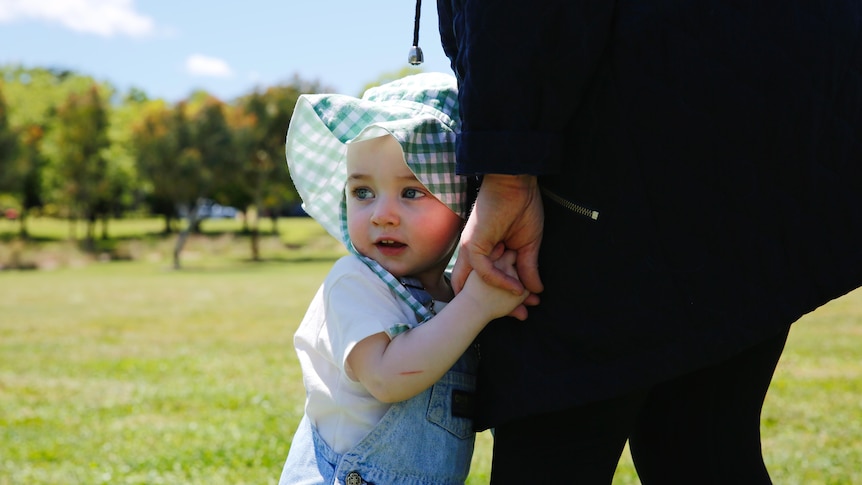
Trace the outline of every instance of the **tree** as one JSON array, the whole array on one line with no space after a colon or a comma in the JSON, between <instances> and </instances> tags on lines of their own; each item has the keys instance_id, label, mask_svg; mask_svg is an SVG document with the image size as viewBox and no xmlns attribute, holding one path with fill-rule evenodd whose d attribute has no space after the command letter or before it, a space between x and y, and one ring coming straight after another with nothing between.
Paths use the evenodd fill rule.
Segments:
<instances>
[{"instance_id":1,"label":"tree","mask_svg":"<svg viewBox=\"0 0 862 485\"><path fill-rule=\"evenodd\" d=\"M173 109L163 101L157 100L145 104L142 108L142 116L132 124L131 142L134 148L136 168L151 204L165 217L165 234L172 233L171 223L178 213L178 208L195 197L197 190L186 183L199 169L197 161L199 157L192 155L184 107L179 105Z\"/></svg>"},{"instance_id":2,"label":"tree","mask_svg":"<svg viewBox=\"0 0 862 485\"><path fill-rule=\"evenodd\" d=\"M200 153L202 165L198 180L198 196L212 198L221 203L227 203L227 194L231 191L241 167L236 155L232 130L227 121L227 106L217 98L211 96L199 97L196 102L189 104L190 118L191 145Z\"/></svg>"},{"instance_id":3,"label":"tree","mask_svg":"<svg viewBox=\"0 0 862 485\"><path fill-rule=\"evenodd\" d=\"M204 198L223 198L238 172L232 134L225 117L225 105L219 100L203 92L197 92L187 101L179 103L172 109L160 101L150 103L144 110L143 118L133 125L132 143L135 148L138 173L147 181L152 196L157 200L170 201L174 205L176 212L186 214L187 224L178 237L174 252L174 268L181 268L180 255L190 232L198 230L198 208ZM169 220L165 228L169 231Z\"/></svg>"},{"instance_id":4,"label":"tree","mask_svg":"<svg viewBox=\"0 0 862 485\"><path fill-rule=\"evenodd\" d=\"M88 248L93 248L95 220L110 202L111 190L108 166L104 152L110 143L107 134L108 116L97 85L93 85L82 93L72 93L57 109L54 128L56 132L57 150L56 169L59 176L59 188L61 196L71 209L72 229L77 216L83 216L86 221L86 243Z\"/></svg>"},{"instance_id":5,"label":"tree","mask_svg":"<svg viewBox=\"0 0 862 485\"><path fill-rule=\"evenodd\" d=\"M0 192L5 192L18 202L20 210L18 215L19 225L19 235L23 238L28 238L27 219L29 210L41 206L41 172L44 166L44 160L40 154L39 147L44 132L41 126L33 124L17 129L13 128L9 122L8 109L3 92L0 90Z\"/></svg>"},{"instance_id":6,"label":"tree","mask_svg":"<svg viewBox=\"0 0 862 485\"><path fill-rule=\"evenodd\" d=\"M20 129L25 126L36 125L44 127L48 125L55 113L56 107L63 103L71 93L80 93L90 88L95 82L91 77L80 75L68 70L39 68L25 68L21 66L5 66L0 68L0 79L4 79L4 94L8 100L15 100L9 107L9 122L13 129Z\"/></svg>"},{"instance_id":7,"label":"tree","mask_svg":"<svg viewBox=\"0 0 862 485\"><path fill-rule=\"evenodd\" d=\"M8 190L17 185L17 171L14 165L18 154L18 146L16 133L12 129L9 123L7 105L1 88L0 91L0 191Z\"/></svg>"},{"instance_id":8,"label":"tree","mask_svg":"<svg viewBox=\"0 0 862 485\"><path fill-rule=\"evenodd\" d=\"M109 84L98 83L90 77L62 69L26 68L18 65L0 67L0 76L4 81L4 92L7 98L15 101L9 105L8 118L13 131L18 134L20 151L16 161L19 172L18 183L12 193L22 204L22 214L25 218L28 210L41 206L45 214L67 214L74 217L79 208L71 207L68 198L66 176L58 171L64 166L60 138L68 133L67 127L56 119L61 105L68 104L71 95L82 96L95 87L99 94L101 110L107 111L108 107L102 104L101 100L109 99L112 89ZM22 218L22 230L26 235L26 229Z\"/></svg>"},{"instance_id":9,"label":"tree","mask_svg":"<svg viewBox=\"0 0 862 485\"><path fill-rule=\"evenodd\" d=\"M284 157L284 147L286 132L297 100L302 91L302 85L274 86L262 92L257 91L239 100L232 119L238 156L243 163L240 172L241 188L250 203L254 205L257 215L251 228L252 260L259 260L259 220L262 215L269 214L276 232L279 212L286 202L298 200L298 196L291 182Z\"/></svg>"},{"instance_id":10,"label":"tree","mask_svg":"<svg viewBox=\"0 0 862 485\"><path fill-rule=\"evenodd\" d=\"M135 148L132 138L132 125L140 118L147 103L146 95L142 91L132 88L120 103L112 105L108 113L108 126L107 135L109 143L104 155L108 163L107 179L110 196L109 204L101 214L103 218L103 237L107 237L107 224L108 216L120 216L127 210L136 206L140 201L142 189L136 166Z\"/></svg>"},{"instance_id":11,"label":"tree","mask_svg":"<svg viewBox=\"0 0 862 485\"><path fill-rule=\"evenodd\" d=\"M42 206L42 173L46 163L40 152L40 145L44 135L44 130L39 125L31 125L20 131L16 153L9 166L0 168L0 173L6 182L6 190L20 203L20 210L18 215L19 225L19 236L25 239L29 237L29 232L27 228L27 221L30 211Z\"/></svg>"}]
</instances>

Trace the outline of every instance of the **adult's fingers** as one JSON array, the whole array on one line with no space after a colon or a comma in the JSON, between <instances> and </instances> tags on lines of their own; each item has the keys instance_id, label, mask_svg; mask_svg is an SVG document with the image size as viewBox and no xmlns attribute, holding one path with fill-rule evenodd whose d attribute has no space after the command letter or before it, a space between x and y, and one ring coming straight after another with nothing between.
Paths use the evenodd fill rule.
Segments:
<instances>
[{"instance_id":1,"label":"adult's fingers","mask_svg":"<svg viewBox=\"0 0 862 485\"><path fill-rule=\"evenodd\" d=\"M486 284L507 290L515 294L520 295L525 289L517 277L509 275L504 271L498 268L494 263L495 260L491 257L477 254L472 257L473 268Z\"/></svg>"},{"instance_id":2,"label":"adult's fingers","mask_svg":"<svg viewBox=\"0 0 862 485\"><path fill-rule=\"evenodd\" d=\"M539 245L529 245L518 250L515 266L517 271L518 277L525 288L535 295L543 291L543 284L540 277L538 265L538 261Z\"/></svg>"},{"instance_id":3,"label":"adult's fingers","mask_svg":"<svg viewBox=\"0 0 862 485\"><path fill-rule=\"evenodd\" d=\"M462 249L457 258L450 276L453 290L457 295L463 288L468 276L472 272L473 268L468 256L464 253L464 249Z\"/></svg>"}]
</instances>

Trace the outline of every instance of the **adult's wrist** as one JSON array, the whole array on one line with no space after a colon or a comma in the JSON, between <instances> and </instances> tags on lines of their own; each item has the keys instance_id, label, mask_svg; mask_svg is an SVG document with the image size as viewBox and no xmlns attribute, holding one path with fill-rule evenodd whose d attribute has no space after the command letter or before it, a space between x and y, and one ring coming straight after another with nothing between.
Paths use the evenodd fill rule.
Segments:
<instances>
[{"instance_id":1,"label":"adult's wrist","mask_svg":"<svg viewBox=\"0 0 862 485\"><path fill-rule=\"evenodd\" d=\"M535 175L525 174L484 174L482 180L482 184L494 184L495 186L516 189L526 188L535 185L537 182L537 178Z\"/></svg>"}]
</instances>

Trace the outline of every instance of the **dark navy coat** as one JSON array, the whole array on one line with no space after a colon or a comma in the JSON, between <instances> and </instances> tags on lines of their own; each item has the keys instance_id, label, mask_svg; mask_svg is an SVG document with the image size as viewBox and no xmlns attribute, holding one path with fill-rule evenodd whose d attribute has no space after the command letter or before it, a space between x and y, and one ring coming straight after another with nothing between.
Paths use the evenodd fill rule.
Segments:
<instances>
[{"instance_id":1,"label":"dark navy coat","mask_svg":"<svg viewBox=\"0 0 862 485\"><path fill-rule=\"evenodd\" d=\"M480 429L510 418L607 398L644 387L718 361L783 330L804 314L862 285L862 2L854 0L665 1L611 0L487 1L439 0L441 39L459 82L463 126L457 153L460 173L526 173L539 175L540 185L572 202L600 212L594 221L545 198L546 222L539 267L546 291L526 322L505 319L489 325L480 336Z\"/></svg>"}]
</instances>

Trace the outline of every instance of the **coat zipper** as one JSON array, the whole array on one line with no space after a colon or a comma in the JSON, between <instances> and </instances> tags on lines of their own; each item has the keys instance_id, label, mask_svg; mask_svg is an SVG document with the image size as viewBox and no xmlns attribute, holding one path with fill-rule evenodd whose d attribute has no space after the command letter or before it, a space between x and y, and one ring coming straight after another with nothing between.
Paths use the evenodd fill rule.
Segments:
<instances>
[{"instance_id":1,"label":"coat zipper","mask_svg":"<svg viewBox=\"0 0 862 485\"><path fill-rule=\"evenodd\" d=\"M541 191L549 198L565 208L575 213L589 218L593 220L598 220L599 212L574 203L567 200L546 188L541 186Z\"/></svg>"}]
</instances>

